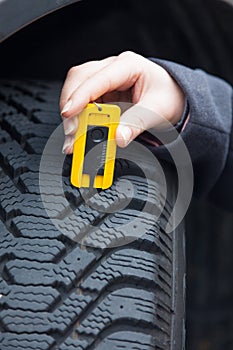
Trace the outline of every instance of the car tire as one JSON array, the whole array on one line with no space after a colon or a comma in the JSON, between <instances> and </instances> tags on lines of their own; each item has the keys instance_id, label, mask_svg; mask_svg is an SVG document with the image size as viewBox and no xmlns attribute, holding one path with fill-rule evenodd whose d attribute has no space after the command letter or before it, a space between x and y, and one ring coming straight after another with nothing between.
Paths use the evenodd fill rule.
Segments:
<instances>
[{"instance_id":1,"label":"car tire","mask_svg":"<svg viewBox=\"0 0 233 350\"><path fill-rule=\"evenodd\" d=\"M45 350L54 349L67 350L90 349L105 350L109 349L146 350L152 349L165 350L184 349L185 330L184 323L185 285L184 228L182 224L171 233L166 233L165 227L175 199L175 183L172 170L165 165L169 198L159 219L155 215L160 205L160 196L158 184L152 168L149 184L137 168L128 161L118 159L113 186L109 189L98 193L98 202L109 200L117 208L118 201L125 200L127 193L122 198L116 196L116 182L122 179L131 183L134 189L133 195L126 207L103 215L89 204L95 202L95 194L90 196L88 204L80 199L80 191L72 187L69 180L70 164L70 157L67 157L63 170L63 185L65 196L77 214L71 228L88 232L90 223L94 224L94 233L105 240L104 232L108 229L118 233L124 223L139 215L148 198L147 193L154 189L155 195L150 197L150 212L144 213L142 220L148 223L148 229L135 240L130 241L126 244L107 247L96 247L86 246L64 234L56 227L46 211L41 196L41 188L39 184L39 172L42 153L49 137L61 122L58 107L58 101L61 82L23 81L2 81L0 88L0 297L0 350ZM57 218L60 213L56 186L51 183L50 203Z\"/></svg>"}]
</instances>

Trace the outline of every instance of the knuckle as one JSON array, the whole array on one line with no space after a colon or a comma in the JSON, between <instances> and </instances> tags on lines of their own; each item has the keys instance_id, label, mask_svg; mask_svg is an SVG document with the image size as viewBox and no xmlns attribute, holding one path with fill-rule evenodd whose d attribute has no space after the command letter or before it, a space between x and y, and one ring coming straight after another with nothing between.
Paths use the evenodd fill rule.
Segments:
<instances>
[{"instance_id":1,"label":"knuckle","mask_svg":"<svg viewBox=\"0 0 233 350\"><path fill-rule=\"evenodd\" d=\"M137 79L138 75L141 71L141 67L143 62L142 59L143 57L139 55L134 52L130 51L123 51L118 57L119 60L123 60L123 63L127 65L132 73L132 79Z\"/></svg>"},{"instance_id":2,"label":"knuckle","mask_svg":"<svg viewBox=\"0 0 233 350\"><path fill-rule=\"evenodd\" d=\"M70 68L67 74L68 78L69 77L75 74L79 71L79 67L78 66L74 66Z\"/></svg>"},{"instance_id":3,"label":"knuckle","mask_svg":"<svg viewBox=\"0 0 233 350\"><path fill-rule=\"evenodd\" d=\"M137 54L129 50L127 51L125 51L120 54L119 57L123 57L130 58L138 56L137 55Z\"/></svg>"}]
</instances>

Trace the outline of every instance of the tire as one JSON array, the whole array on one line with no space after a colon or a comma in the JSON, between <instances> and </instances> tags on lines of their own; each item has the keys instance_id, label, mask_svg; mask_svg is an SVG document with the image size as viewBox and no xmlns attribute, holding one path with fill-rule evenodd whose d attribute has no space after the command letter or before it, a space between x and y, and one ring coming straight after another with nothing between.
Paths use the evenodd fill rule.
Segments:
<instances>
[{"instance_id":1,"label":"tire","mask_svg":"<svg viewBox=\"0 0 233 350\"><path fill-rule=\"evenodd\" d=\"M1 25L0 38L0 43L8 38L8 37L34 21L46 15L63 7L79 1L80 0L34 0L33 2L26 0L21 0L20 2L16 0L3 0L5 1L0 0L0 21ZM20 16L18 15L20 12Z\"/></svg>"},{"instance_id":2,"label":"tire","mask_svg":"<svg viewBox=\"0 0 233 350\"><path fill-rule=\"evenodd\" d=\"M99 350L136 349L180 350L184 348L184 229L182 224L171 234L167 234L164 229L175 198L175 189L172 170L165 166L168 179L169 198L159 220L155 220L155 214L160 204L159 186L152 170L149 186L138 169L129 162L119 159L116 169L115 182L120 178L128 180L134 185L134 196L126 208L105 215L80 200L80 192L69 184L70 160L67 156L63 171L64 189L66 197L79 214L77 221L73 226L88 228L90 221L94 222L96 232L104 237L104 228L118 232L124 223L139 214L147 199L147 191L154 187L156 194L151 201L151 212L143 213L143 220L150 223L148 230L136 240L125 245L108 248L99 248L85 247L64 235L55 227L45 211L40 195L39 180L39 166L42 153L48 138L59 123L58 100L61 83L55 83L27 81L2 81L0 91L0 270L0 350L7 350L40 350L57 349L64 350L95 349ZM98 193L103 202L107 198L116 206L119 200L114 185L109 190ZM53 199L57 195L55 186L51 194L51 202L55 211L60 211ZM94 201L94 195L89 199Z\"/></svg>"}]
</instances>

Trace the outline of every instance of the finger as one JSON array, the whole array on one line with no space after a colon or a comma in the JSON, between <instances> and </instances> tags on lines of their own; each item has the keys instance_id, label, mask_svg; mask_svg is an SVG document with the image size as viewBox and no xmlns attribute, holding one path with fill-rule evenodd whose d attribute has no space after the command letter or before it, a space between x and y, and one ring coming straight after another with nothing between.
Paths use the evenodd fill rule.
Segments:
<instances>
[{"instance_id":1,"label":"finger","mask_svg":"<svg viewBox=\"0 0 233 350\"><path fill-rule=\"evenodd\" d=\"M62 152L64 154L72 154L73 152L73 147L75 139L75 135L67 135L69 136L65 136L65 140L63 145Z\"/></svg>"},{"instance_id":2,"label":"finger","mask_svg":"<svg viewBox=\"0 0 233 350\"><path fill-rule=\"evenodd\" d=\"M72 94L83 82L89 78L96 72L112 62L115 58L116 57L112 56L107 58L100 61L93 61L82 64L71 68L68 73L63 86L60 98L60 107L61 111L63 110L69 98Z\"/></svg>"},{"instance_id":3,"label":"finger","mask_svg":"<svg viewBox=\"0 0 233 350\"><path fill-rule=\"evenodd\" d=\"M81 65L72 67L68 72L64 83L62 89L60 99L60 109L62 110L64 107L69 98L69 97L77 87L81 84L83 80L97 70L99 66L99 61L92 61Z\"/></svg>"},{"instance_id":4,"label":"finger","mask_svg":"<svg viewBox=\"0 0 233 350\"><path fill-rule=\"evenodd\" d=\"M74 116L74 117L67 119L68 118L63 118L63 122L64 134L67 135L71 135L75 134L78 128L78 116Z\"/></svg>"},{"instance_id":5,"label":"finger","mask_svg":"<svg viewBox=\"0 0 233 350\"><path fill-rule=\"evenodd\" d=\"M124 91L132 87L135 83L139 76L139 68L135 60L132 63L129 57L125 58L120 58L120 55L118 58L108 65L83 82L72 94L68 102L68 108L64 111L63 109L63 117L69 117L79 113L84 109L89 102L94 101L101 96L109 92L116 90L120 91Z\"/></svg>"},{"instance_id":6,"label":"finger","mask_svg":"<svg viewBox=\"0 0 233 350\"><path fill-rule=\"evenodd\" d=\"M153 127L163 128L165 124L167 128L172 125L167 121L165 117L161 116L160 114L149 108L149 101L151 105L151 100L142 102L133 106L127 110L122 114L120 123L116 131L116 142L119 147L125 147L140 134L144 131ZM144 104L147 106L145 109Z\"/></svg>"},{"instance_id":7,"label":"finger","mask_svg":"<svg viewBox=\"0 0 233 350\"><path fill-rule=\"evenodd\" d=\"M68 78L65 84L64 90L61 97L61 101L68 92L68 90L72 91L72 89L75 85L75 87L80 86L78 85L82 83L82 81L86 79L98 69L102 68L111 62L116 58L114 57L110 57L101 61L91 62L89 62L79 67L83 68L80 71L80 76L78 70L71 74L70 78ZM77 131L78 125L78 119L76 115L75 117L71 118L63 118L64 124L63 122L65 136L66 135L73 134ZM64 102L65 101L61 102L61 107L62 105L64 110Z\"/></svg>"}]
</instances>

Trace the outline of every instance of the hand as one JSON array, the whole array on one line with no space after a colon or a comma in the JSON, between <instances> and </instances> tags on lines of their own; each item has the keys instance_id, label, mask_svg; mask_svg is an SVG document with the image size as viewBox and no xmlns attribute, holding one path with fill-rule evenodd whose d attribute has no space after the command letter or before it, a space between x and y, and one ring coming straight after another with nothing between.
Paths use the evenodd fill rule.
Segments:
<instances>
[{"instance_id":1,"label":"hand","mask_svg":"<svg viewBox=\"0 0 233 350\"><path fill-rule=\"evenodd\" d=\"M159 65L139 55L132 52L124 52L117 56L111 57L98 61L93 61L71 68L68 73L61 93L60 104L61 114L64 120L65 142L63 148L64 153L69 154L73 152L74 136L78 126L78 118L76 117L86 106L90 102L131 102L153 112L143 116L132 112L132 108L122 114L121 121L116 132L116 139L118 146L124 147L142 132L153 127L160 128L166 127L166 120L175 125L180 119L183 112L185 101L184 93L174 79L170 76L168 72Z\"/></svg>"}]
</instances>

